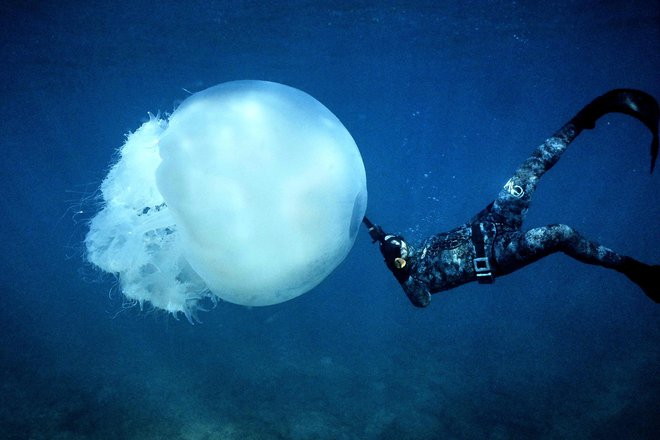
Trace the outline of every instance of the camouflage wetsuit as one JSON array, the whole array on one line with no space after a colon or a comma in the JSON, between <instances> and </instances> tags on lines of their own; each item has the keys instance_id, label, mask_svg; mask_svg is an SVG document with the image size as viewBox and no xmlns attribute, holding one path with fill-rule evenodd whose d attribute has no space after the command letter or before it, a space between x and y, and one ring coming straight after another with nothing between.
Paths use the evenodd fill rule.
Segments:
<instances>
[{"instance_id":1,"label":"camouflage wetsuit","mask_svg":"<svg viewBox=\"0 0 660 440\"><path fill-rule=\"evenodd\" d=\"M613 90L593 101L551 137L538 147L506 183L495 200L468 222L453 230L431 236L418 247L410 246L402 237L388 234L365 218L365 222L374 241L378 241L388 267L400 283L407 296L415 306L424 307L429 304L431 295L473 281L489 283L496 277L510 273L547 255L560 251L582 262L619 270L642 287L647 295L658 303L659 266L649 266L584 238L570 226L559 224L549 225L525 231L521 228L539 178L556 163L569 144L586 128L593 128L597 119L604 114L615 111L631 115L643 122L653 132L652 157L652 168L657 155L658 109L656 101L645 93L633 90Z\"/></svg>"}]
</instances>

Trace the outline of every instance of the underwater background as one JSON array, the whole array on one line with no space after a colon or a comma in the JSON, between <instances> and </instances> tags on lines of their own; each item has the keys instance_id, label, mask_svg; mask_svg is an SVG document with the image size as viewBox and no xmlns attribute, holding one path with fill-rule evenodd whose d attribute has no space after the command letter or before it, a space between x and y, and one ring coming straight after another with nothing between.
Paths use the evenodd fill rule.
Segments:
<instances>
[{"instance_id":1,"label":"underwater background","mask_svg":"<svg viewBox=\"0 0 660 440\"><path fill-rule=\"evenodd\" d=\"M148 119L148 112L170 112L190 93L234 79L264 79L303 89L327 106L348 128L361 150L367 173L370 219L414 241L461 224L490 202L521 161L586 103L611 88L636 87L660 98L660 3L648 1L281 1L95 1L5 1L0 8L0 148L0 242L3 247L0 270L0 439L290 439L653 438L660 430L660 309L620 273L582 264L558 253L486 286L472 283L435 296L427 309L414 309L384 265L379 252L364 229L348 257L319 287L294 300L276 306L249 308L220 302L194 325L159 312L124 309L116 281L85 263L82 243L89 220L98 209L96 191L126 135ZM609 247L647 262L660 262L660 205L658 172L649 176L649 132L638 120L610 114L578 138L539 185L525 227L564 222Z\"/></svg>"}]
</instances>

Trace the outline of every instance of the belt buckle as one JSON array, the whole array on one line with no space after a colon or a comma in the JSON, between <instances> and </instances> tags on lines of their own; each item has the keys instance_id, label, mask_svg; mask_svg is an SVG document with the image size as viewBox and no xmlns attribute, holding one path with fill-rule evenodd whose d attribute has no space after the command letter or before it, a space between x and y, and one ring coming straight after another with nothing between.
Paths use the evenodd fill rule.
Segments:
<instances>
[{"instance_id":1,"label":"belt buckle","mask_svg":"<svg viewBox=\"0 0 660 440\"><path fill-rule=\"evenodd\" d=\"M482 284L490 284L494 282L494 277L492 273L489 261L487 257L478 257L473 259L473 263L477 278L477 281Z\"/></svg>"}]
</instances>

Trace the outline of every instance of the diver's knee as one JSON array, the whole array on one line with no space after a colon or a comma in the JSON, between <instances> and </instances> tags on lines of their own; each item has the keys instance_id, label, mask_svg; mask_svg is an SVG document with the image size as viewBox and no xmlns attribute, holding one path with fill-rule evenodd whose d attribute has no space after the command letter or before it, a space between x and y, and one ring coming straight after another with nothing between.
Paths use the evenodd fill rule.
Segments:
<instances>
[{"instance_id":1,"label":"diver's knee","mask_svg":"<svg viewBox=\"0 0 660 440\"><path fill-rule=\"evenodd\" d=\"M557 243L562 243L571 242L578 238L579 236L578 232L570 226L563 224L553 224L547 226L551 235Z\"/></svg>"}]
</instances>

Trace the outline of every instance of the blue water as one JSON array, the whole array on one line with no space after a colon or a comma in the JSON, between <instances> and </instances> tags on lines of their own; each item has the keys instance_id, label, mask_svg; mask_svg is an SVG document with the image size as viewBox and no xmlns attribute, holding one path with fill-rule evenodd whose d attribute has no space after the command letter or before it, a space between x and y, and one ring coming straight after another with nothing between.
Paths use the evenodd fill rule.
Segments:
<instances>
[{"instance_id":1,"label":"blue water","mask_svg":"<svg viewBox=\"0 0 660 440\"><path fill-rule=\"evenodd\" d=\"M434 297L429 309L411 307L364 230L346 261L318 288L288 303L264 308L249 308L221 303L194 326L159 313L123 308L115 281L93 270L82 258L86 221L96 211L93 196L124 136L148 118L147 112L170 111L189 93L229 80L251 78L282 82L310 93L334 112L352 133L364 157L369 187L369 217L412 240L457 226L486 205L530 152L589 100L611 88L635 86L660 98L660 5L646 1L450 1L240 2L134 0L129 2L5 2L0 8L0 122L1 307L0 316L0 438L8 439L243 439L650 438L660 430L660 309L622 275L555 255L486 286L470 284ZM638 122L623 115L609 115L578 139L541 183L526 226L562 222L621 252L649 262L660 262L658 174L648 175L650 133Z\"/></svg>"}]
</instances>

